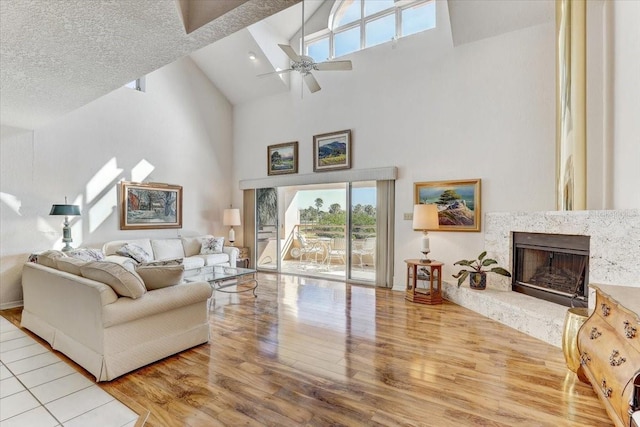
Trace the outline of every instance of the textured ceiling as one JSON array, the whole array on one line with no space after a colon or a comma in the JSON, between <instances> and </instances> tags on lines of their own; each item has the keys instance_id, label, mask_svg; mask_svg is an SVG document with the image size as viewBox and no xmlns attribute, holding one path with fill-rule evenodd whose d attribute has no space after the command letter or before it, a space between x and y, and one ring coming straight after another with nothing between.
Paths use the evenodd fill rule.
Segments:
<instances>
[{"instance_id":1,"label":"textured ceiling","mask_svg":"<svg viewBox=\"0 0 640 427\"><path fill-rule=\"evenodd\" d=\"M177 59L189 55L216 86L235 104L288 89L288 82L274 75L258 79L257 74L270 72L277 66L283 68L288 66L288 60L277 47L278 43L295 43L291 40L301 26L301 0L0 0L0 124L30 129L39 127ZM455 46L553 20L555 3L551 0L448 0L452 36ZM305 0L305 18L309 19L327 0ZM248 61L248 51L256 52L257 61ZM215 10L204 11L205 4L211 4ZM184 27L195 29L187 34Z\"/></svg>"},{"instance_id":2,"label":"textured ceiling","mask_svg":"<svg viewBox=\"0 0 640 427\"><path fill-rule=\"evenodd\" d=\"M124 84L172 62L181 57L295 4L300 0L249 0L189 34L185 32L179 5L175 0L0 0L0 121L2 125L34 129L57 117L82 106L120 87ZM217 2L221 0L198 0Z\"/></svg>"}]
</instances>

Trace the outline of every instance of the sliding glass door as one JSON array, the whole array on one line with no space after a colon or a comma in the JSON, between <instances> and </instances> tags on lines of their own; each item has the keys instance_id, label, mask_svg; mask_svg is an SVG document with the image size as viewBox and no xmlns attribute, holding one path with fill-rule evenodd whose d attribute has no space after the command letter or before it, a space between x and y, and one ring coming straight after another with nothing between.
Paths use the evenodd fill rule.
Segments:
<instances>
[{"instance_id":1,"label":"sliding glass door","mask_svg":"<svg viewBox=\"0 0 640 427\"><path fill-rule=\"evenodd\" d=\"M376 181L366 182L319 184L256 189L256 263L258 269L338 280L351 280L359 282L376 282L376 237L377 223L376 206L377 202Z\"/></svg>"}]
</instances>

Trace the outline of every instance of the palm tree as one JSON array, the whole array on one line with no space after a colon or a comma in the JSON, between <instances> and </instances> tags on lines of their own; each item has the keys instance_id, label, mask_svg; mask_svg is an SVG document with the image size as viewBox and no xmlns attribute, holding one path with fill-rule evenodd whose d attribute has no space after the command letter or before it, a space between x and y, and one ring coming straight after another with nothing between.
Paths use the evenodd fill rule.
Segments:
<instances>
[{"instance_id":1,"label":"palm tree","mask_svg":"<svg viewBox=\"0 0 640 427\"><path fill-rule=\"evenodd\" d=\"M319 221L320 213L320 209L323 205L324 201L320 198L316 198L314 202L317 210L317 217Z\"/></svg>"}]
</instances>

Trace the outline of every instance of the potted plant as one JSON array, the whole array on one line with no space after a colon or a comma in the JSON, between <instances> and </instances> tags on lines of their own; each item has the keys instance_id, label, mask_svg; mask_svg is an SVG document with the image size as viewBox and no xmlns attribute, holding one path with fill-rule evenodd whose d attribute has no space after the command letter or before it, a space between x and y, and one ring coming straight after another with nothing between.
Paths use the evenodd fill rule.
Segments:
<instances>
[{"instance_id":1,"label":"potted plant","mask_svg":"<svg viewBox=\"0 0 640 427\"><path fill-rule=\"evenodd\" d=\"M475 289L486 289L486 273L491 272L511 278L511 274L505 269L499 266L495 266L489 269L484 268L498 263L497 261L486 257L487 252L483 251L475 260L461 260L454 263L454 265L460 265L468 268L460 270L457 274L453 275L453 277L458 279L458 286L459 288L466 278L469 277L470 288Z\"/></svg>"}]
</instances>

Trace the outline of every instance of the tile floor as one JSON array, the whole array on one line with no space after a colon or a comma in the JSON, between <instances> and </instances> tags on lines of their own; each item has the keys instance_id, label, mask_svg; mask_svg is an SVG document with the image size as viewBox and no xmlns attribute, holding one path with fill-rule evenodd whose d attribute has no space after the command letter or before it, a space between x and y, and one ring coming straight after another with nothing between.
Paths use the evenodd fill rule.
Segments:
<instances>
[{"instance_id":1,"label":"tile floor","mask_svg":"<svg viewBox=\"0 0 640 427\"><path fill-rule=\"evenodd\" d=\"M114 426L134 426L138 418L136 413L104 391L50 351L3 317L0 317L0 427L27 426L63 426L67 427L97 425L103 427Z\"/></svg>"}]
</instances>

